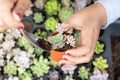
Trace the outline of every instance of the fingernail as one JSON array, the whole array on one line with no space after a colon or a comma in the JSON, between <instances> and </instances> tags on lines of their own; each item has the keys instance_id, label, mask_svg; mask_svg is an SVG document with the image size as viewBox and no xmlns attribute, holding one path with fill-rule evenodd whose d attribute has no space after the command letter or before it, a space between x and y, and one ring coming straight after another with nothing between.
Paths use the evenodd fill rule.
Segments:
<instances>
[{"instance_id":1,"label":"fingernail","mask_svg":"<svg viewBox=\"0 0 120 80\"><path fill-rule=\"evenodd\" d=\"M68 53L65 55L72 56L70 55L72 54Z\"/></svg>"},{"instance_id":2,"label":"fingernail","mask_svg":"<svg viewBox=\"0 0 120 80\"><path fill-rule=\"evenodd\" d=\"M68 60L66 58L62 58L64 60Z\"/></svg>"},{"instance_id":3,"label":"fingernail","mask_svg":"<svg viewBox=\"0 0 120 80\"><path fill-rule=\"evenodd\" d=\"M13 14L14 18L18 21L21 21L21 15L19 13L13 12Z\"/></svg>"},{"instance_id":4,"label":"fingernail","mask_svg":"<svg viewBox=\"0 0 120 80\"><path fill-rule=\"evenodd\" d=\"M22 29L25 28L21 25L22 26L18 26L18 29Z\"/></svg>"},{"instance_id":5,"label":"fingernail","mask_svg":"<svg viewBox=\"0 0 120 80\"><path fill-rule=\"evenodd\" d=\"M66 63L62 63L61 66L64 66L65 64Z\"/></svg>"}]
</instances>

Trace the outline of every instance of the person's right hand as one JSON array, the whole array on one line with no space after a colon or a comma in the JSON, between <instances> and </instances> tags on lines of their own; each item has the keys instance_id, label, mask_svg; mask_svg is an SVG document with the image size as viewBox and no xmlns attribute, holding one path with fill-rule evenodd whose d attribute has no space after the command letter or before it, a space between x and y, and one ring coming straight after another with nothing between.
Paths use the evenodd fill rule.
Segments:
<instances>
[{"instance_id":1,"label":"person's right hand","mask_svg":"<svg viewBox=\"0 0 120 80\"><path fill-rule=\"evenodd\" d=\"M23 24L20 22L23 15L25 11L29 5L30 4L30 0L0 0L0 31L8 29L9 28L16 27L20 28L18 27L23 27Z\"/></svg>"}]
</instances>

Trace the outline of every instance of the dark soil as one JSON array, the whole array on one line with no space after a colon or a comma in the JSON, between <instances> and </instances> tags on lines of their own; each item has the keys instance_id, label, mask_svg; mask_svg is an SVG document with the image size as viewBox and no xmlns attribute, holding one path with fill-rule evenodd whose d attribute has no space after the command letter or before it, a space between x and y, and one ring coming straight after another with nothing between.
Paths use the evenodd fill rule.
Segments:
<instances>
[{"instance_id":1,"label":"dark soil","mask_svg":"<svg viewBox=\"0 0 120 80\"><path fill-rule=\"evenodd\" d=\"M47 40L43 39L39 39L37 42L38 46L45 50L50 51L51 49L51 45Z\"/></svg>"},{"instance_id":2,"label":"dark soil","mask_svg":"<svg viewBox=\"0 0 120 80\"><path fill-rule=\"evenodd\" d=\"M111 40L112 47L112 51L113 65L113 70L114 80L120 80L120 37L112 37Z\"/></svg>"}]
</instances>

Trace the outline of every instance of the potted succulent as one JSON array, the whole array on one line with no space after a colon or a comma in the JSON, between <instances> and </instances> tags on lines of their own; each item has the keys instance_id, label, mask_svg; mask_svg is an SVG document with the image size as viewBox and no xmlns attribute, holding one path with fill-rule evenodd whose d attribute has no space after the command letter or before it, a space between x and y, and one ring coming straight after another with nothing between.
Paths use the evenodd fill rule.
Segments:
<instances>
[{"instance_id":1,"label":"potted succulent","mask_svg":"<svg viewBox=\"0 0 120 80\"><path fill-rule=\"evenodd\" d=\"M104 51L104 44L98 41L96 43L95 49L95 53L98 54L105 52Z\"/></svg>"},{"instance_id":2,"label":"potted succulent","mask_svg":"<svg viewBox=\"0 0 120 80\"><path fill-rule=\"evenodd\" d=\"M57 15L57 13L60 9L61 5L60 4L57 0L50 0L46 2L45 7L45 11L50 15Z\"/></svg>"},{"instance_id":3,"label":"potted succulent","mask_svg":"<svg viewBox=\"0 0 120 80\"><path fill-rule=\"evenodd\" d=\"M45 17L43 15L41 12L38 12L34 13L34 14L33 18L34 22L38 24L38 23L42 23L43 22Z\"/></svg>"},{"instance_id":4,"label":"potted succulent","mask_svg":"<svg viewBox=\"0 0 120 80\"><path fill-rule=\"evenodd\" d=\"M54 31L56 30L56 27L58 23L58 20L53 17L49 17L45 22L45 29L53 32Z\"/></svg>"},{"instance_id":5,"label":"potted succulent","mask_svg":"<svg viewBox=\"0 0 120 80\"><path fill-rule=\"evenodd\" d=\"M67 26L69 25L63 23L62 24L58 24L56 30L57 31L53 33L48 36L48 41L51 45L51 49L52 48L50 52L51 57L54 61L58 62L60 59L61 61L62 55L64 55L64 52L69 49L74 48L75 48L76 41L75 40L74 36L72 34L68 34L66 30L67 30Z\"/></svg>"},{"instance_id":6,"label":"potted succulent","mask_svg":"<svg viewBox=\"0 0 120 80\"><path fill-rule=\"evenodd\" d=\"M68 8L64 7L66 8L62 8L59 12L59 18L61 21L62 22L63 22L69 18L74 12L73 8L72 7Z\"/></svg>"}]
</instances>

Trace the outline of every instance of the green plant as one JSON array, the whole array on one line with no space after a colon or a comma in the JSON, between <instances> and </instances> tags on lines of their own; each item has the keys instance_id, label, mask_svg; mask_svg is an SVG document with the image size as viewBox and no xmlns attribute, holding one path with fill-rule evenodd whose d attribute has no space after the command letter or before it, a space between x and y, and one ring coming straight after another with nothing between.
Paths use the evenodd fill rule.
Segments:
<instances>
[{"instance_id":1,"label":"green plant","mask_svg":"<svg viewBox=\"0 0 120 80\"><path fill-rule=\"evenodd\" d=\"M51 17L47 19L45 23L45 27L47 31L48 30L55 31L56 29L57 23L58 25L58 20L53 17Z\"/></svg>"},{"instance_id":2,"label":"green plant","mask_svg":"<svg viewBox=\"0 0 120 80\"><path fill-rule=\"evenodd\" d=\"M78 73L79 75L78 76L83 80L88 80L90 76L90 69L85 67L86 66L82 66L81 68L80 66Z\"/></svg>"},{"instance_id":3,"label":"green plant","mask_svg":"<svg viewBox=\"0 0 120 80\"><path fill-rule=\"evenodd\" d=\"M39 60L35 58L34 58L33 62L34 61L32 66L30 67L33 72L33 74L36 74L38 76L36 77L41 77L42 76L46 73L48 73L49 69L50 69L48 60L43 58L43 56L41 56L40 55Z\"/></svg>"},{"instance_id":4,"label":"green plant","mask_svg":"<svg viewBox=\"0 0 120 80\"><path fill-rule=\"evenodd\" d=\"M39 23L43 22L44 18L45 17L41 14L43 13L39 13L38 12L34 13L33 21L34 19L35 23Z\"/></svg>"},{"instance_id":5,"label":"green plant","mask_svg":"<svg viewBox=\"0 0 120 80\"><path fill-rule=\"evenodd\" d=\"M64 7L69 8L71 4L71 0L61 0L61 4L62 3Z\"/></svg>"},{"instance_id":6,"label":"green plant","mask_svg":"<svg viewBox=\"0 0 120 80\"><path fill-rule=\"evenodd\" d=\"M45 11L50 15L57 15L57 13L60 9L60 5L61 6L57 1L58 0L49 0L45 5Z\"/></svg>"},{"instance_id":7,"label":"green plant","mask_svg":"<svg viewBox=\"0 0 120 80\"><path fill-rule=\"evenodd\" d=\"M40 56L43 52L43 50L39 48L35 48L34 51L34 53L37 55L35 56Z\"/></svg>"},{"instance_id":8,"label":"green plant","mask_svg":"<svg viewBox=\"0 0 120 80\"><path fill-rule=\"evenodd\" d=\"M18 75L20 80L33 80L32 75L30 71L26 71L23 73Z\"/></svg>"},{"instance_id":9,"label":"green plant","mask_svg":"<svg viewBox=\"0 0 120 80\"><path fill-rule=\"evenodd\" d=\"M34 34L43 38L46 38L47 36L47 32L45 30L37 29L34 33Z\"/></svg>"},{"instance_id":10,"label":"green plant","mask_svg":"<svg viewBox=\"0 0 120 80\"><path fill-rule=\"evenodd\" d=\"M71 47L75 47L75 40L74 36L68 34L64 34L65 30L66 32L66 26L68 25L62 24L58 24L57 27L57 33L54 35L52 35L48 37L48 42L52 45L52 49L60 49L64 47L65 47L66 43L67 44Z\"/></svg>"},{"instance_id":11,"label":"green plant","mask_svg":"<svg viewBox=\"0 0 120 80\"><path fill-rule=\"evenodd\" d=\"M105 58L104 60L102 56L100 56L100 57L95 59L95 61L93 61L93 64L95 69L104 70L107 68L108 68L109 64L108 66L107 61Z\"/></svg>"},{"instance_id":12,"label":"green plant","mask_svg":"<svg viewBox=\"0 0 120 80\"><path fill-rule=\"evenodd\" d=\"M95 53L98 54L102 53L104 50L104 44L99 42L98 40L96 43L95 49Z\"/></svg>"},{"instance_id":13,"label":"green plant","mask_svg":"<svg viewBox=\"0 0 120 80\"><path fill-rule=\"evenodd\" d=\"M22 36L23 37L20 37L17 43L18 45L30 53L33 53L34 52L34 48L33 47L27 39L26 41L26 38Z\"/></svg>"},{"instance_id":14,"label":"green plant","mask_svg":"<svg viewBox=\"0 0 120 80\"><path fill-rule=\"evenodd\" d=\"M66 75L65 80L74 80L72 77L68 76L67 77Z\"/></svg>"},{"instance_id":15,"label":"green plant","mask_svg":"<svg viewBox=\"0 0 120 80\"><path fill-rule=\"evenodd\" d=\"M4 72L9 75L16 75L17 71L17 67L16 63L12 61L8 61L7 63L8 64L4 66Z\"/></svg>"},{"instance_id":16,"label":"green plant","mask_svg":"<svg viewBox=\"0 0 120 80\"><path fill-rule=\"evenodd\" d=\"M73 8L69 7L71 8L62 8L59 12L59 17L62 22L63 22L69 18L74 12Z\"/></svg>"}]
</instances>

